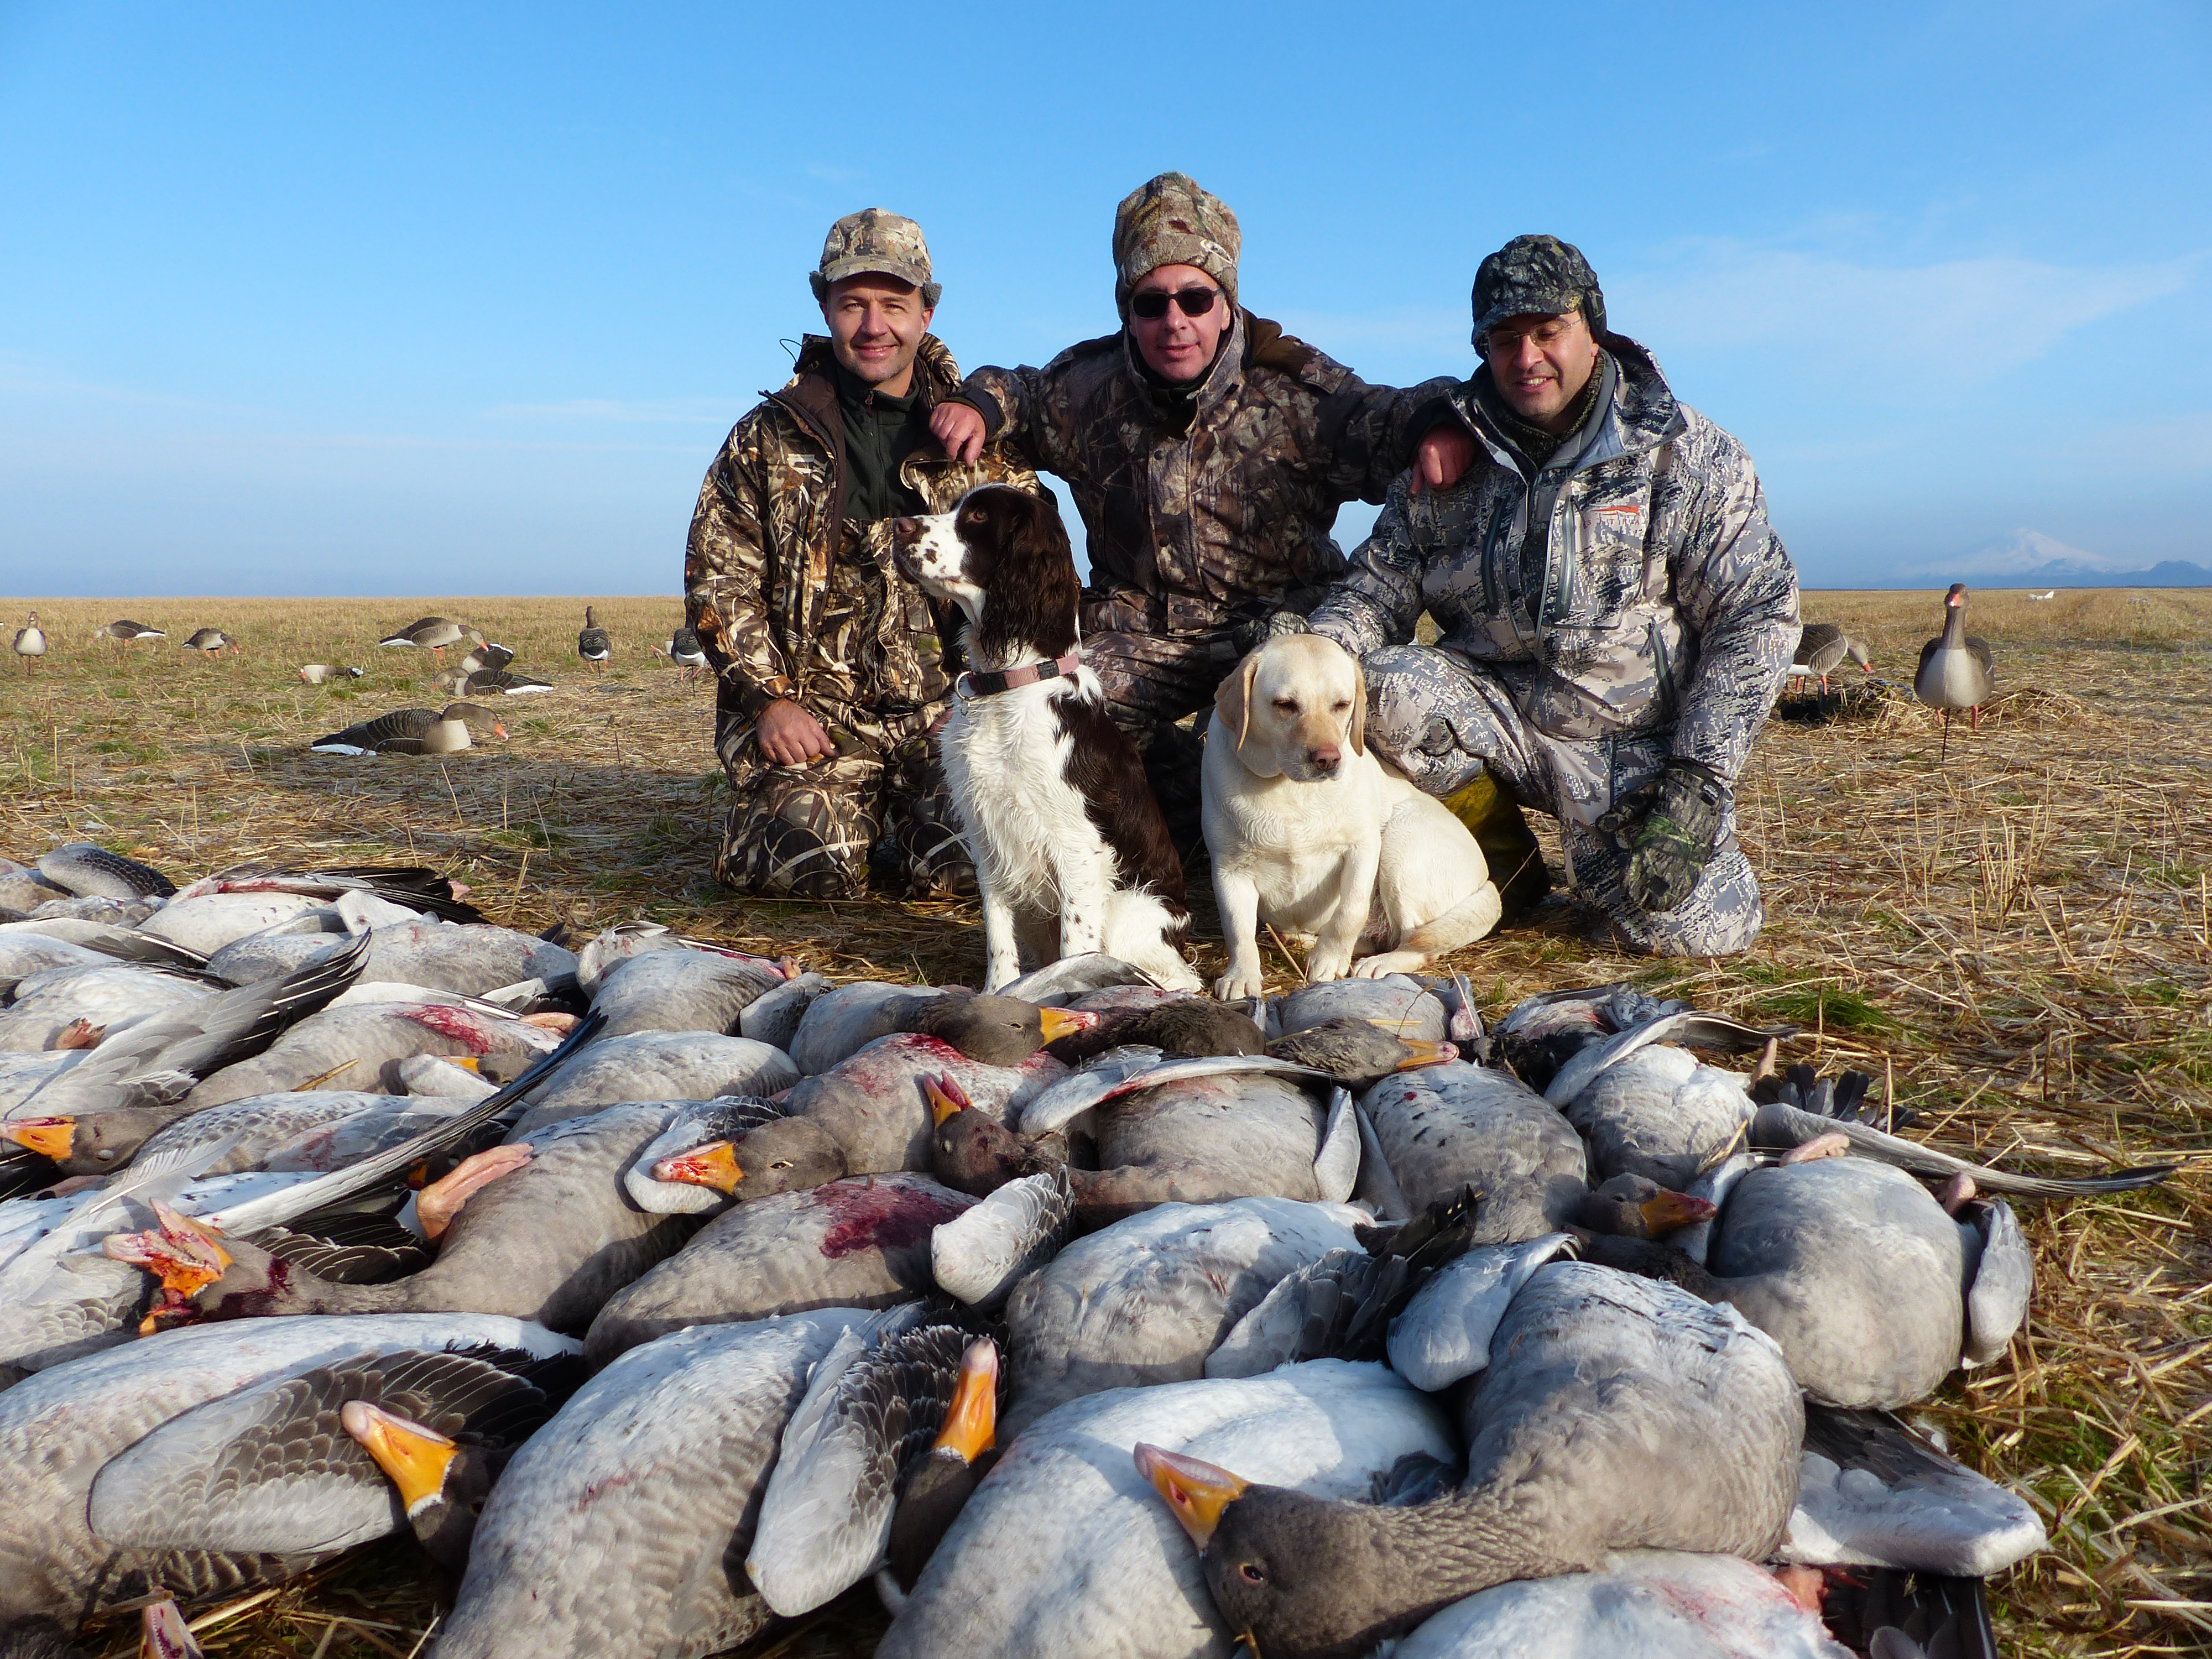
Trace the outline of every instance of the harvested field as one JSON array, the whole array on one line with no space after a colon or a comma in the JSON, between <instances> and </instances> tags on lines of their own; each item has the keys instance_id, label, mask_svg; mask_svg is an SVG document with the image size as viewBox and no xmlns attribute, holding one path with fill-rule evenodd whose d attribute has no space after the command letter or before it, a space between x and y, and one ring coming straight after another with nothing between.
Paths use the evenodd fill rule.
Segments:
<instances>
[{"instance_id":1,"label":"harvested field","mask_svg":"<svg viewBox=\"0 0 2212 1659\"><path fill-rule=\"evenodd\" d=\"M1771 724L1739 788L1742 840L1766 887L1769 927L1754 955L1727 962L1640 962L1583 943L1584 915L1555 903L1461 959L1492 1015L1530 991L1626 977L1728 1012L1805 1025L1789 1056L1872 1072L1876 1097L1920 1114L1916 1133L1959 1152L2065 1174L2195 1155L2173 1182L2146 1192L2021 1212L2037 1253L2038 1286L2027 1330L2002 1360L1955 1381L1921 1412L1967 1461L2030 1494L2050 1527L2053 1548L1992 1587L2008 1653L2075 1656L2189 1653L2212 1638L2212 592L1976 594L1970 624L1996 649L1999 694L1978 733L1958 726L1940 768L1941 721L1905 696L1865 699L1834 721ZM91 838L184 876L249 858L301 862L421 859L465 879L495 918L535 931L561 921L580 934L639 915L845 976L972 980L981 968L980 922L962 905L756 903L723 895L710 880L712 825L724 801L709 747L711 690L647 652L681 619L676 599L597 601L618 646L611 671L594 677L574 659L583 600L38 601L53 649L34 676L0 663L0 851L26 858L64 839ZM348 760L301 753L307 739L388 708L441 704L426 653L376 648L375 637L428 610L471 620L557 690L497 702L512 738L442 759ZM409 1543L395 1541L270 1596L204 1632L211 1654L406 1655L419 1649L443 1589ZM1940 614L1936 594L1809 594L1805 611L1869 640L1878 675L1904 685ZM748 1651L799 1656L866 1652L881 1621L863 1595ZM170 629L169 641L123 649L89 635L118 614ZM189 659L174 641L211 623L242 641L244 658ZM315 690L295 673L307 660L360 665L366 678ZM1201 905L1202 971L1220 969L1209 905ZM1 601L9 633L30 601Z\"/></svg>"}]
</instances>

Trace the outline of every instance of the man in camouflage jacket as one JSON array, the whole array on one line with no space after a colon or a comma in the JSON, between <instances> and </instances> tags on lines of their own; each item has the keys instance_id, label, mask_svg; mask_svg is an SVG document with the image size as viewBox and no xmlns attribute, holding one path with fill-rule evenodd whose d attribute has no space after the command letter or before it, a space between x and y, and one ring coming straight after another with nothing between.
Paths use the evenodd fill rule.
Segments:
<instances>
[{"instance_id":1,"label":"man in camouflage jacket","mask_svg":"<svg viewBox=\"0 0 2212 1659\"><path fill-rule=\"evenodd\" d=\"M1489 361L1449 400L1488 455L1455 487L1416 496L1400 480L1348 576L1310 616L1310 628L1362 656L1370 692L1369 739L1423 789L1451 803L1501 783L1518 802L1558 817L1574 887L1604 914L1613 938L1632 949L1662 954L1723 954L1747 948L1763 921L1759 884L1734 836L1733 787L1789 666L1800 633L1796 574L1768 522L1762 489L1741 444L1675 398L1644 348L1605 329L1602 292L1578 251L1550 237L1522 237L1485 261L1475 286L1476 342ZM1411 643L1425 609L1442 633L1435 648Z\"/></svg>"},{"instance_id":2,"label":"man in camouflage jacket","mask_svg":"<svg viewBox=\"0 0 2212 1659\"><path fill-rule=\"evenodd\" d=\"M1182 173L1154 178L1119 204L1113 241L1122 331L1071 347L1042 368L979 368L933 419L933 428L956 455L995 440L1030 465L1066 479L1087 532L1091 569L1082 615L1085 656L1103 681L1115 718L1143 745L1157 726L1206 706L1226 673L1286 612L1302 616L1346 567L1330 531L1339 506L1355 497L1379 502L1419 433L1416 411L1433 411L1448 380L1409 392L1375 386L1237 304L1238 223L1228 208ZM1146 354L1163 323L1214 341L1183 378L1163 372ZM1190 313L1182 297L1202 300L1211 283L1218 293L1208 314ZM1148 333L1143 289L1160 288Z\"/></svg>"},{"instance_id":3,"label":"man in camouflage jacket","mask_svg":"<svg viewBox=\"0 0 2212 1659\"><path fill-rule=\"evenodd\" d=\"M968 465L947 459L927 437L927 411L960 385L951 355L925 327L939 293L918 226L872 208L833 226L812 283L833 333L805 337L792 379L738 422L707 474L690 530L685 570L686 613L717 676L716 745L733 794L715 864L718 878L746 891L776 896L856 897L866 892L872 855L892 885L914 892L972 890L973 878L943 781L933 731L957 675L956 618L922 594L892 560L888 526L898 514L948 510L967 489L988 481L1038 489L1036 475L989 448ZM894 362L900 354L863 330L849 343L833 309L874 285L892 305L908 290L905 320L889 331L911 356L907 391L896 398L844 362L878 349ZM763 721L806 732L801 748L763 734Z\"/></svg>"}]
</instances>

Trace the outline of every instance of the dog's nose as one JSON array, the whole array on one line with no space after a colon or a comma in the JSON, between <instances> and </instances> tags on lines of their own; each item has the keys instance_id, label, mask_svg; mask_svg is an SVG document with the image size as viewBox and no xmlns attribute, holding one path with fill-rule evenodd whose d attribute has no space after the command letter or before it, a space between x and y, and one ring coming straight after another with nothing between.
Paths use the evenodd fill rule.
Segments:
<instances>
[{"instance_id":1,"label":"dog's nose","mask_svg":"<svg viewBox=\"0 0 2212 1659\"><path fill-rule=\"evenodd\" d=\"M1309 750L1309 760L1324 773L1334 771L1340 761L1342 751L1334 744L1322 744Z\"/></svg>"},{"instance_id":2,"label":"dog's nose","mask_svg":"<svg viewBox=\"0 0 2212 1659\"><path fill-rule=\"evenodd\" d=\"M891 532L895 539L902 541L910 541L919 535L921 527L919 520L910 517L898 517L892 521Z\"/></svg>"}]
</instances>

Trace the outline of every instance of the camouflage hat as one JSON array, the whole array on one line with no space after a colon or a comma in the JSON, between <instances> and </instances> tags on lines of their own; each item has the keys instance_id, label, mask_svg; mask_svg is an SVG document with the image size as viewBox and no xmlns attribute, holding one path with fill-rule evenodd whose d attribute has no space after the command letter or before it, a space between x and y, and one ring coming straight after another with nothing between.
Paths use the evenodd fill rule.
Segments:
<instances>
[{"instance_id":1,"label":"camouflage hat","mask_svg":"<svg viewBox=\"0 0 2212 1659\"><path fill-rule=\"evenodd\" d=\"M1473 289L1474 343L1480 352L1489 328L1505 319L1523 314L1556 314L1581 310L1594 337L1606 332L1603 295L1594 272L1578 248L1550 235L1527 234L1516 237L1480 263Z\"/></svg>"},{"instance_id":2,"label":"camouflage hat","mask_svg":"<svg viewBox=\"0 0 2212 1659\"><path fill-rule=\"evenodd\" d=\"M1155 177L1124 198L1116 210L1112 246L1116 274L1116 306L1125 313L1135 283L1162 265L1182 264L1201 269L1220 283L1232 307L1237 301L1237 263L1241 249L1241 232L1235 215L1226 205L1185 174L1173 171Z\"/></svg>"},{"instance_id":3,"label":"camouflage hat","mask_svg":"<svg viewBox=\"0 0 2212 1659\"><path fill-rule=\"evenodd\" d=\"M942 287L932 279L931 260L921 228L912 220L874 207L842 216L833 225L825 240L819 264L810 278L817 302L826 301L832 283L847 277L864 273L887 275L911 283L921 290L925 307L936 307Z\"/></svg>"}]
</instances>

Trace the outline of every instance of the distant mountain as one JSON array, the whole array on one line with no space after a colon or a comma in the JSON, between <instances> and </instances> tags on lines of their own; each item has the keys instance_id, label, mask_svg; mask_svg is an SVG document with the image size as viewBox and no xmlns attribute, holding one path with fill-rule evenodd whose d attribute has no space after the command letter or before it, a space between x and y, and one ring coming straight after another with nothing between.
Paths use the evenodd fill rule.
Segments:
<instances>
[{"instance_id":1,"label":"distant mountain","mask_svg":"<svg viewBox=\"0 0 2212 1659\"><path fill-rule=\"evenodd\" d=\"M2129 571L2087 570L2056 561L2007 584L2039 587L2212 587L2212 568L2185 561L2163 561L2148 568Z\"/></svg>"},{"instance_id":2,"label":"distant mountain","mask_svg":"<svg viewBox=\"0 0 2212 1659\"><path fill-rule=\"evenodd\" d=\"M1900 573L1932 585L1963 580L1984 586L2081 587L2212 586L2212 568L2190 562L2166 559L2149 568L2126 568L2123 558L2082 550L2033 530L2021 529L1977 550L1938 563L1917 563Z\"/></svg>"}]
</instances>

